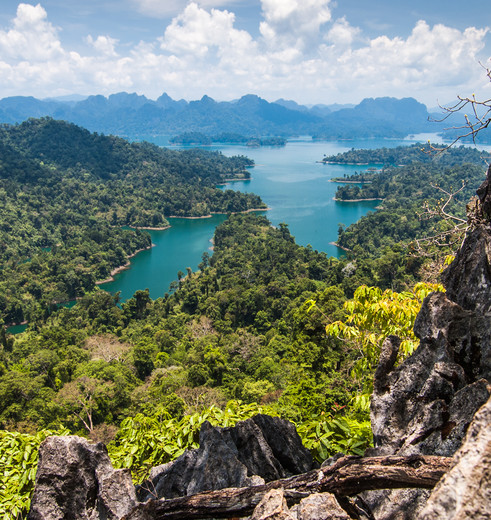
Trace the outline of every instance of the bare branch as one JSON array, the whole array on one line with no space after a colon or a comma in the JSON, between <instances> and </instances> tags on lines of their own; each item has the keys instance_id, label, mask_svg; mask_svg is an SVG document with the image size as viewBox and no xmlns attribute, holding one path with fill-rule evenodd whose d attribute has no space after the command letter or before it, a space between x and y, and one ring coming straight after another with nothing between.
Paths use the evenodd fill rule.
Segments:
<instances>
[{"instance_id":1,"label":"bare branch","mask_svg":"<svg viewBox=\"0 0 491 520\"><path fill-rule=\"evenodd\" d=\"M472 142L476 145L476 137L478 133L490 126L491 122L491 99L481 100L476 99L475 93L470 96L457 96L457 100L453 105L447 106L438 105L444 114L440 119L430 119L435 122L444 122L454 114L461 113L467 108L472 115L469 117L466 112L464 115L465 124L446 128L445 130L461 130L458 136L454 138L452 142L443 148L430 147L434 152L439 153L449 148L459 141L468 137L472 137ZM491 70L481 63L480 64L486 72L486 75L491 82Z\"/></svg>"}]
</instances>

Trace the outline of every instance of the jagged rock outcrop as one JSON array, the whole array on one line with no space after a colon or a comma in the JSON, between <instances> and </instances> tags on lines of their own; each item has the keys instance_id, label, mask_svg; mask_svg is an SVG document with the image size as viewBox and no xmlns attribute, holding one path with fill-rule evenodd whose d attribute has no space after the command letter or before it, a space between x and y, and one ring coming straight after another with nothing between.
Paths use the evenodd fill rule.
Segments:
<instances>
[{"instance_id":1,"label":"jagged rock outcrop","mask_svg":"<svg viewBox=\"0 0 491 520\"><path fill-rule=\"evenodd\" d=\"M235 427L217 428L205 421L200 432L199 448L185 453L175 461L153 469L150 478L140 486L137 492L140 502L155 498L172 498L194 494L202 491L215 490L230 487L241 487L263 483L306 472L315 467L311 454L303 445L293 424L283 419L259 414L250 419L238 423Z\"/></svg>"},{"instance_id":2,"label":"jagged rock outcrop","mask_svg":"<svg viewBox=\"0 0 491 520\"><path fill-rule=\"evenodd\" d=\"M75 436L49 437L40 445L39 460L34 493L32 499L28 520L116 520L128 513L136 505L136 495L129 470L114 470L103 443L92 445L85 439Z\"/></svg>"},{"instance_id":3,"label":"jagged rock outcrop","mask_svg":"<svg viewBox=\"0 0 491 520\"><path fill-rule=\"evenodd\" d=\"M482 520L489 519L491 511L491 398L477 413L470 426L463 444L454 457L454 466L440 481L433 491L423 510L419 516L419 520L432 520L436 519L457 520Z\"/></svg>"},{"instance_id":4,"label":"jagged rock outcrop","mask_svg":"<svg viewBox=\"0 0 491 520\"><path fill-rule=\"evenodd\" d=\"M170 498L186 496L209 490L264 484L265 480L270 481L309 471L316 466L309 451L304 448L293 424L280 418L258 415L231 428L214 428L209 422L204 423L200 432L200 448L186 452L173 462L152 469L151 478L139 487L137 496L129 470L115 470L112 466L105 447L102 443L94 445L77 436L50 437L41 444L35 488L28 520L118 520L127 515L137 518L143 513L136 507L138 503L154 498Z\"/></svg>"},{"instance_id":5,"label":"jagged rock outcrop","mask_svg":"<svg viewBox=\"0 0 491 520\"><path fill-rule=\"evenodd\" d=\"M469 220L472 227L455 259L444 274L445 293L433 293L426 298L415 322L414 331L421 343L414 354L398 367L394 368L399 346L399 339L391 336L385 341L375 378L371 412L372 427L374 435L374 449L370 450L370 455L397 455L426 454L452 456L461 445L474 414L489 398L491 389L491 226L489 218L491 214L490 167L487 180L478 191L479 200L475 202ZM366 495L378 520L409 520L415 518L427 499L429 492L416 490L372 492Z\"/></svg>"}]
</instances>

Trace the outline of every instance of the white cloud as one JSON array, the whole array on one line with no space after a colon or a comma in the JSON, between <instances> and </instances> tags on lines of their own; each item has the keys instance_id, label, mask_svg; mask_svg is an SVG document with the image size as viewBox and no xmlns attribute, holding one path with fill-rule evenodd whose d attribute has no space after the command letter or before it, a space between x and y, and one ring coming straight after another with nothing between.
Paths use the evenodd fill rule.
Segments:
<instances>
[{"instance_id":1,"label":"white cloud","mask_svg":"<svg viewBox=\"0 0 491 520\"><path fill-rule=\"evenodd\" d=\"M12 27L6 31L0 31L0 57L7 60L32 60L37 61L51 59L55 59L63 53L56 29L47 20L47 14L40 4L34 6L22 3L18 6L16 18L13 21Z\"/></svg>"},{"instance_id":2,"label":"white cloud","mask_svg":"<svg viewBox=\"0 0 491 520\"><path fill-rule=\"evenodd\" d=\"M184 53L193 55L198 58L202 58L212 50L223 56L229 53L239 53L243 50L253 47L252 37L246 31L234 29L235 15L231 12L213 9L209 12L199 7L193 2L187 6L183 13L172 20L172 22L166 29L164 37L161 41L161 49L176 54Z\"/></svg>"},{"instance_id":3,"label":"white cloud","mask_svg":"<svg viewBox=\"0 0 491 520\"><path fill-rule=\"evenodd\" d=\"M87 51L76 52L62 46L57 30L49 21L45 10L39 5L20 4L16 16L8 28L0 29L0 97L19 94L41 97L75 92L108 94L123 90L135 91L155 98L165 90L173 97L195 99L207 94L218 99L232 99L247 93L257 93L268 99L287 97L303 102L354 102L369 96L413 96L434 106L437 97L444 100L454 99L456 94L474 92L476 83L489 83L477 61L484 47L487 29L468 28L462 31L442 25L429 26L425 21L418 22L407 38L380 36L370 40L344 18L332 21L328 0L262 0L263 18L260 35L254 39L249 32L237 28L233 11L203 8L203 3L191 2L164 29L161 37L129 47L108 35L86 36Z\"/></svg>"},{"instance_id":4,"label":"white cloud","mask_svg":"<svg viewBox=\"0 0 491 520\"><path fill-rule=\"evenodd\" d=\"M165 18L172 17L180 12L189 4L190 0L132 0L140 12L151 16ZM227 7L242 0L201 0L197 2L201 7L208 8L212 8Z\"/></svg>"},{"instance_id":5,"label":"white cloud","mask_svg":"<svg viewBox=\"0 0 491 520\"><path fill-rule=\"evenodd\" d=\"M465 84L468 79L472 81L476 79L476 57L483 48L487 29L467 28L464 32L439 24L431 28L425 21L419 21L407 39L397 38L390 39L385 36L381 36L370 41L368 45L354 51L347 56L343 65L344 75L351 71L352 79L374 82L381 79L400 91L402 88L424 90L427 85L442 86Z\"/></svg>"},{"instance_id":6,"label":"white cloud","mask_svg":"<svg viewBox=\"0 0 491 520\"><path fill-rule=\"evenodd\" d=\"M326 35L325 39L334 46L339 48L343 48L350 47L353 43L359 36L361 32L359 28L351 26L347 20L343 17L335 22L329 30Z\"/></svg>"},{"instance_id":7,"label":"white cloud","mask_svg":"<svg viewBox=\"0 0 491 520\"><path fill-rule=\"evenodd\" d=\"M331 20L330 0L262 0L262 12L265 20L260 24L260 31L267 44L271 47L278 47L292 46L303 49L317 37L322 26Z\"/></svg>"},{"instance_id":8,"label":"white cloud","mask_svg":"<svg viewBox=\"0 0 491 520\"><path fill-rule=\"evenodd\" d=\"M95 40L90 34L86 40L89 45L93 46L98 52L107 56L117 56L117 52L115 50L115 46L119 41L108 36L98 36Z\"/></svg>"}]
</instances>

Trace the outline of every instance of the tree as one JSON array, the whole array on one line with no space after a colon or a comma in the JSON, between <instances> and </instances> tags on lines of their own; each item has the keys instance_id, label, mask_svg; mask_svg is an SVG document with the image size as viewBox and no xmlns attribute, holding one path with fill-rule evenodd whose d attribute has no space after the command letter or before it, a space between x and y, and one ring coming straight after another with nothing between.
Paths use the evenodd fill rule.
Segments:
<instances>
[{"instance_id":1,"label":"tree","mask_svg":"<svg viewBox=\"0 0 491 520\"><path fill-rule=\"evenodd\" d=\"M414 336L413 329L415 319L420 309L423 299L432 291L444 290L442 285L419 283L412 290L398 293L388 289L384 291L377 287L360 286L355 292L353 299L346 301L344 307L346 314L344 321L340 320L329 323L326 327L326 333L355 345L361 354L354 366L351 375L360 384L360 390L371 392L372 376L373 370L378 362L382 343L390 334L401 338L400 352L404 358L412 354L419 344L419 340ZM311 299L309 310L316 307L316 302Z\"/></svg>"},{"instance_id":2,"label":"tree","mask_svg":"<svg viewBox=\"0 0 491 520\"><path fill-rule=\"evenodd\" d=\"M114 393L115 387L114 383L86 376L82 376L71 382L65 384L56 397L57 402L67 411L68 416L74 416L82 423L89 433L93 431L95 424L95 414L103 408L105 403L109 400L114 397Z\"/></svg>"},{"instance_id":3,"label":"tree","mask_svg":"<svg viewBox=\"0 0 491 520\"><path fill-rule=\"evenodd\" d=\"M134 293L133 297L126 302L122 306L125 317L128 322L133 319L143 319L148 313L148 306L151 302L149 294L149 288L144 290L138 290Z\"/></svg>"}]
</instances>

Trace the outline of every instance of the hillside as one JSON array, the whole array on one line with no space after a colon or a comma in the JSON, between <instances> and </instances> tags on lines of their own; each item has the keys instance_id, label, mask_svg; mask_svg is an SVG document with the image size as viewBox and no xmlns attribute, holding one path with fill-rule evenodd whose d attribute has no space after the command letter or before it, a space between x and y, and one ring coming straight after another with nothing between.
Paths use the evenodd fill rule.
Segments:
<instances>
[{"instance_id":1,"label":"hillside","mask_svg":"<svg viewBox=\"0 0 491 520\"><path fill-rule=\"evenodd\" d=\"M360 164L360 170L374 164L382 168L377 171L361 172L348 177L335 179L338 184L336 199L347 204L366 199L380 199L380 204L376 212L370 213L348 228L340 227L338 244L356 257L375 257L380 255L388 248L402 247L404 251L410 243L415 263L436 254L441 257L445 251L450 255L463 238L462 232L465 228L465 202L469 200L482 182L482 165L489 153L462 146L451 148L440 154L431 153L428 145L417 144L409 147L384 148L375 150L353 150L334 156L326 156L323 160L327 162ZM387 278L397 277L396 272L403 273L406 267L394 260L391 266L387 265Z\"/></svg>"}]
</instances>

